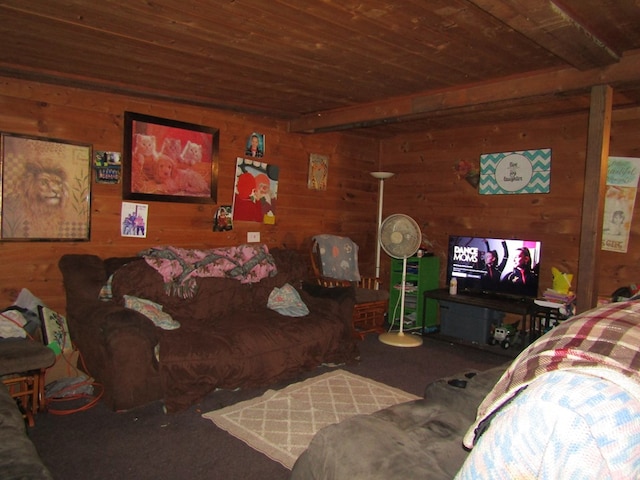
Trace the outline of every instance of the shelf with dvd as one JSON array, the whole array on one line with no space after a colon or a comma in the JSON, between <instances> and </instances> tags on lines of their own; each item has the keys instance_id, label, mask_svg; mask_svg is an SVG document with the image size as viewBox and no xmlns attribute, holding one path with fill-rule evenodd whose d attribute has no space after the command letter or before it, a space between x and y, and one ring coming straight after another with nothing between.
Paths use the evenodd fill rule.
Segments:
<instances>
[{"instance_id":1,"label":"shelf with dvd","mask_svg":"<svg viewBox=\"0 0 640 480\"><path fill-rule=\"evenodd\" d=\"M434 256L419 257L415 256L407 258L407 264L405 280L405 310L403 330L415 330L423 328L421 319L425 318L425 331L431 331L437 329L438 317L438 306L436 301L424 298L424 291L438 288L439 276L439 258ZM394 330L399 329L400 306L402 286L403 259L392 259L390 285L391 285L389 303L388 321Z\"/></svg>"}]
</instances>

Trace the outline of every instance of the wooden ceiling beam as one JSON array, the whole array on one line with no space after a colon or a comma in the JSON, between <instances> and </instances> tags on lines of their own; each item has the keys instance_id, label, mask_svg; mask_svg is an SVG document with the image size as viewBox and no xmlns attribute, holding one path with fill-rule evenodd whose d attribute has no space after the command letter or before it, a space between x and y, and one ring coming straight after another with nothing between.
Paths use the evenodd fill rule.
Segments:
<instances>
[{"instance_id":1,"label":"wooden ceiling beam","mask_svg":"<svg viewBox=\"0 0 640 480\"><path fill-rule=\"evenodd\" d=\"M584 72L571 68L552 70L468 86L437 91L424 92L414 95L390 99L304 115L289 122L289 131L312 133L360 128L428 118L435 115L441 115L446 111L455 112L481 106L485 108L497 103L523 101L529 102L534 98L569 96L587 94L594 85L608 84L614 86L627 83L640 81L640 49L623 56L619 62L604 68L594 69Z\"/></svg>"},{"instance_id":2,"label":"wooden ceiling beam","mask_svg":"<svg viewBox=\"0 0 640 480\"><path fill-rule=\"evenodd\" d=\"M467 0L471 3L526 37L579 70L585 70L606 66L619 61L620 55L602 38L566 7L562 5L561 0L548 1L520 0Z\"/></svg>"}]
</instances>

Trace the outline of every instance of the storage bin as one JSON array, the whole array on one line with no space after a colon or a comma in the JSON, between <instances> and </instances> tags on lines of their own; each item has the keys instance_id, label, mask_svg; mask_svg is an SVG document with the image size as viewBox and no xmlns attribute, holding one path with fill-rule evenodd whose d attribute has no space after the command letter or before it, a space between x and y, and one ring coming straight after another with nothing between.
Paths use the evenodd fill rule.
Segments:
<instances>
[{"instance_id":1,"label":"storage bin","mask_svg":"<svg viewBox=\"0 0 640 480\"><path fill-rule=\"evenodd\" d=\"M444 301L440 301L440 334L480 344L487 344L491 333L491 328L492 324L499 325L504 321L505 313L491 309Z\"/></svg>"}]
</instances>

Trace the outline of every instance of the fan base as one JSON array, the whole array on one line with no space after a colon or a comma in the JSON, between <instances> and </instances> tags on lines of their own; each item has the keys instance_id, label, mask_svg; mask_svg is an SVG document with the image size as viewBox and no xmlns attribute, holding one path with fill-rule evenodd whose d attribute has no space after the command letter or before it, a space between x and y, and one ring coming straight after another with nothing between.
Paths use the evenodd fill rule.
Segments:
<instances>
[{"instance_id":1,"label":"fan base","mask_svg":"<svg viewBox=\"0 0 640 480\"><path fill-rule=\"evenodd\" d=\"M387 332L379 335L379 339L382 343L393 346L402 347L416 347L422 345L423 341L421 337L415 336L410 334L408 335L403 332Z\"/></svg>"}]
</instances>

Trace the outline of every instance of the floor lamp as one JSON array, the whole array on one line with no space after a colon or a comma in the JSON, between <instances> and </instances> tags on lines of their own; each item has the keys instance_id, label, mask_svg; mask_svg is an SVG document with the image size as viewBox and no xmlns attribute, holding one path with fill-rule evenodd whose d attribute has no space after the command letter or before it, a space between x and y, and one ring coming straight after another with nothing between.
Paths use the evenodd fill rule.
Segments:
<instances>
[{"instance_id":1,"label":"floor lamp","mask_svg":"<svg viewBox=\"0 0 640 480\"><path fill-rule=\"evenodd\" d=\"M382 221L383 196L384 192L384 180L390 178L395 174L391 172L378 171L369 173L374 177L379 180L378 205L377 231L376 234L376 257L375 278L380 279L380 258L381 254L380 233L380 229Z\"/></svg>"}]
</instances>

